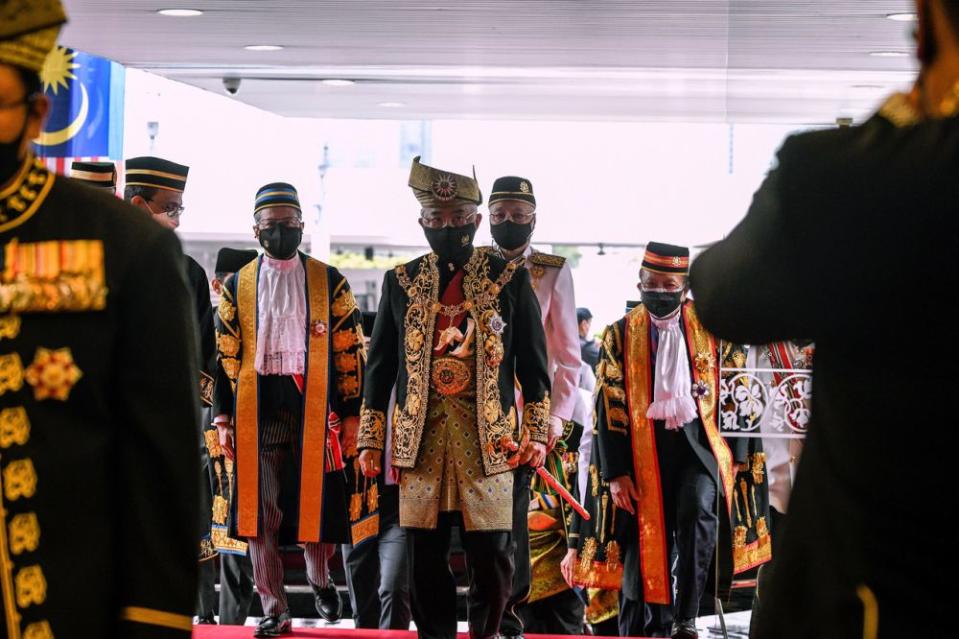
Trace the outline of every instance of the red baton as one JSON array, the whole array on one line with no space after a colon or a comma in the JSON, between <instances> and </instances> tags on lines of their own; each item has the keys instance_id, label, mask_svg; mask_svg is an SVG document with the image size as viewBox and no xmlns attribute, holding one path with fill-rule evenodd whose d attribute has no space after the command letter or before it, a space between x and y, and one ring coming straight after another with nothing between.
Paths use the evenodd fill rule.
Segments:
<instances>
[{"instance_id":1,"label":"red baton","mask_svg":"<svg viewBox=\"0 0 959 639\"><path fill-rule=\"evenodd\" d=\"M590 520L591 518L589 514L585 509L553 475L543 467L536 468L537 474L568 504L585 520Z\"/></svg>"}]
</instances>

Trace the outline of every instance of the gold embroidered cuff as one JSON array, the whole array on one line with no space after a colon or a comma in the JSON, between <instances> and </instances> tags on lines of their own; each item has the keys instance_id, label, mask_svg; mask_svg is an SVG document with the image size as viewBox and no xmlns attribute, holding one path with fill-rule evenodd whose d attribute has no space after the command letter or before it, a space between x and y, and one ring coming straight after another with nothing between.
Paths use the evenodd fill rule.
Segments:
<instances>
[{"instance_id":1,"label":"gold embroidered cuff","mask_svg":"<svg viewBox=\"0 0 959 639\"><path fill-rule=\"evenodd\" d=\"M361 409L359 431L357 443L357 447L361 449L370 449L383 450L385 446L386 424L385 412L366 408L365 402Z\"/></svg>"},{"instance_id":2,"label":"gold embroidered cuff","mask_svg":"<svg viewBox=\"0 0 959 639\"><path fill-rule=\"evenodd\" d=\"M530 402L526 404L523 409L523 423L525 428L529 431L531 440L540 443L548 443L549 439L550 398L546 397L538 402Z\"/></svg>"}]
</instances>

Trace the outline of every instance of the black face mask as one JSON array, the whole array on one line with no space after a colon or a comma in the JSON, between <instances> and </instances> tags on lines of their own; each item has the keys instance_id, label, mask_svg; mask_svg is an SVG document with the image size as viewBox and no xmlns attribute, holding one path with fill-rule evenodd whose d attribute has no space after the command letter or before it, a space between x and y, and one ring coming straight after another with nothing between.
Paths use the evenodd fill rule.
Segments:
<instances>
[{"instance_id":1,"label":"black face mask","mask_svg":"<svg viewBox=\"0 0 959 639\"><path fill-rule=\"evenodd\" d=\"M426 238L432 250L442 261L460 263L469 256L476 231L476 224L469 224L459 227L445 227L441 229L423 228Z\"/></svg>"},{"instance_id":2,"label":"black face mask","mask_svg":"<svg viewBox=\"0 0 959 639\"><path fill-rule=\"evenodd\" d=\"M25 117L23 126L19 134L16 139L10 142L0 142L0 184L5 183L13 177L21 167L24 161L19 156L23 139L26 134L27 122L28 118Z\"/></svg>"},{"instance_id":3,"label":"black face mask","mask_svg":"<svg viewBox=\"0 0 959 639\"><path fill-rule=\"evenodd\" d=\"M290 259L295 255L302 239L302 229L298 228L289 227L282 225L277 225L269 229L259 231L259 241L261 245L270 256L276 259Z\"/></svg>"},{"instance_id":4,"label":"black face mask","mask_svg":"<svg viewBox=\"0 0 959 639\"><path fill-rule=\"evenodd\" d=\"M533 226L531 222L526 224L519 224L508 220L499 224L491 225L491 233L497 245L501 248L511 251L519 248L526 244L530 237L533 231Z\"/></svg>"},{"instance_id":5,"label":"black face mask","mask_svg":"<svg viewBox=\"0 0 959 639\"><path fill-rule=\"evenodd\" d=\"M670 292L658 289L649 291L641 291L641 296L642 302L651 315L657 318L664 318L670 315L677 310L682 302L684 291Z\"/></svg>"}]
</instances>

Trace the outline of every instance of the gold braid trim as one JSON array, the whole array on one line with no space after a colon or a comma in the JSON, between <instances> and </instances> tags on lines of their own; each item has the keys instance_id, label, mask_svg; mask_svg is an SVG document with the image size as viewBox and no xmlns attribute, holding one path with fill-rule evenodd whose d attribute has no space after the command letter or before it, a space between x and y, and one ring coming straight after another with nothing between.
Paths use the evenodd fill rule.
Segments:
<instances>
[{"instance_id":1,"label":"gold braid trim","mask_svg":"<svg viewBox=\"0 0 959 639\"><path fill-rule=\"evenodd\" d=\"M529 431L531 440L540 443L548 443L549 436L550 398L546 397L540 401L527 403L523 409L523 426Z\"/></svg>"},{"instance_id":2,"label":"gold braid trim","mask_svg":"<svg viewBox=\"0 0 959 639\"><path fill-rule=\"evenodd\" d=\"M384 412L367 408L364 402L361 408L358 441L358 448L367 448L379 450L383 450L385 445L386 423L386 418Z\"/></svg>"}]
</instances>

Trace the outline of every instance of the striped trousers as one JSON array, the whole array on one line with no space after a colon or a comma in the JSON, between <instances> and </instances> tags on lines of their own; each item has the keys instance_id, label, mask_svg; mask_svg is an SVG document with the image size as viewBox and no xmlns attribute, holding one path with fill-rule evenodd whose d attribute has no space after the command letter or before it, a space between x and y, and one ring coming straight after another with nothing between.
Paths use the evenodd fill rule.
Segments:
<instances>
[{"instance_id":1,"label":"striped trousers","mask_svg":"<svg viewBox=\"0 0 959 639\"><path fill-rule=\"evenodd\" d=\"M280 480L284 468L298 452L294 443L293 430L289 423L265 423L259 459L261 524L259 536L248 539L255 583L265 615L276 616L288 610L288 603L283 584L284 580L283 566L278 544L278 536L283 514L279 506ZM330 582L328 562L335 551L335 544L302 543L308 580L313 587L327 588Z\"/></svg>"}]
</instances>

